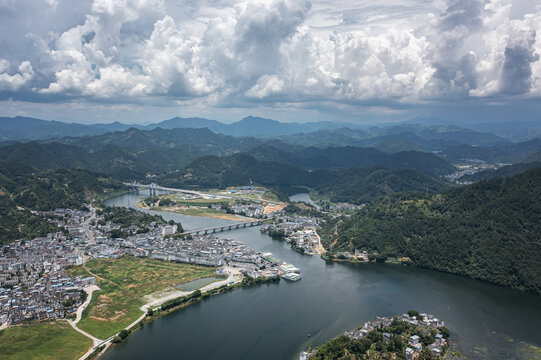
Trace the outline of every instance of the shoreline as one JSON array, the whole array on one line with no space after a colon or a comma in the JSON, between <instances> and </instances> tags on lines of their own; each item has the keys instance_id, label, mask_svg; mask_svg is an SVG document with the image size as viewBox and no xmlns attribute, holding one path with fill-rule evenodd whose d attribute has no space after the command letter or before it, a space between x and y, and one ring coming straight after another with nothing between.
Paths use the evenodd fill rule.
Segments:
<instances>
[{"instance_id":1,"label":"shoreline","mask_svg":"<svg viewBox=\"0 0 541 360\"><path fill-rule=\"evenodd\" d=\"M201 294L209 294L214 290L223 287L229 288L234 287L241 283L243 279L239 269L231 267L225 267L224 270L230 275L225 279L215 281L200 288L189 291L175 291L163 296L153 299L143 305L138 309L144 312L124 329L131 330L129 334L137 330L135 325L142 324L147 319L149 310L156 311L160 311L160 315L155 315L150 317L146 322L151 322L156 318L175 311L188 304L182 304L182 306L176 306L161 313L161 306L169 301L181 298L185 298L190 296L199 290ZM100 340L78 328L70 320L70 325L77 331L91 339L94 343L93 347L86 352L79 360L83 360L94 354L93 359L97 359L105 353L114 343L114 339L119 336L120 332L116 333L105 340ZM152 293L143 297L143 299L152 297ZM90 294L86 302L90 302ZM84 309L83 307L81 314ZM95 354L98 350L99 352ZM96 289L91 290L95 291Z\"/></svg>"}]
</instances>

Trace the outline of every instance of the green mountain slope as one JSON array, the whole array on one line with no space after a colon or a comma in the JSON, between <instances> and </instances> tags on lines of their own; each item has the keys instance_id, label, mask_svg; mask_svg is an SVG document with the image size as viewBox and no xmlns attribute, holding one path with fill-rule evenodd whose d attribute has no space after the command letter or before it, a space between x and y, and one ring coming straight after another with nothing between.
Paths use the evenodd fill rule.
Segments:
<instances>
[{"instance_id":1,"label":"green mountain slope","mask_svg":"<svg viewBox=\"0 0 541 360\"><path fill-rule=\"evenodd\" d=\"M377 196L411 190L436 192L448 187L447 183L414 170L393 170L385 167L365 168L355 167L343 169L308 171L298 166L286 164L274 161L261 161L246 154L241 153L230 156L207 156L192 161L184 170L166 175L158 179L158 183L181 188L186 187L223 188L228 186L241 185L252 183L269 187L280 187L285 194L291 195L291 191L298 191L298 187L304 187L311 188L330 196L332 201L345 201L359 203L368 201Z\"/></svg>"},{"instance_id":2,"label":"green mountain slope","mask_svg":"<svg viewBox=\"0 0 541 360\"><path fill-rule=\"evenodd\" d=\"M123 188L121 183L85 170L70 170L62 169L51 171L41 171L25 165L14 163L0 162L0 243L5 243L19 238L41 236L54 229L38 215L32 214L30 210L51 210L64 207L75 208L82 208L85 199Z\"/></svg>"},{"instance_id":3,"label":"green mountain slope","mask_svg":"<svg viewBox=\"0 0 541 360\"><path fill-rule=\"evenodd\" d=\"M264 160L277 161L299 166L310 169L344 168L353 166L368 167L385 166L395 170L406 169L413 169L425 172L432 175L439 175L451 173L457 169L440 157L431 153L415 151L404 151L392 154L388 154L374 148L365 148L349 146L339 147L331 147L323 149L314 147L309 147L296 151L284 152L265 144L250 150L249 154L260 160Z\"/></svg>"},{"instance_id":4,"label":"green mountain slope","mask_svg":"<svg viewBox=\"0 0 541 360\"><path fill-rule=\"evenodd\" d=\"M380 257L408 257L418 266L464 275L502 285L541 293L541 243L539 237L541 230L541 168L514 177L496 179L450 190L426 199L421 195L400 195L373 202L361 213L349 219L337 219L329 222L321 233L324 246L328 248L335 241L333 251L351 251L359 249L380 253Z\"/></svg>"}]
</instances>

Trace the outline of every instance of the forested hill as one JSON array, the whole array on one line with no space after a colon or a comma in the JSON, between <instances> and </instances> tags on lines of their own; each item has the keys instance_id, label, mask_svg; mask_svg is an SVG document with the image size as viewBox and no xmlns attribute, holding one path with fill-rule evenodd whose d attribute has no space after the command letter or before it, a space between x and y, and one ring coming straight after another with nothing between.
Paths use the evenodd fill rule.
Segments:
<instances>
[{"instance_id":1,"label":"forested hill","mask_svg":"<svg viewBox=\"0 0 541 360\"><path fill-rule=\"evenodd\" d=\"M277 161L310 169L343 168L355 166L368 167L385 166L395 170L408 169L413 169L433 175L439 175L452 173L456 168L440 157L431 153L418 151L405 151L389 154L374 148L366 148L349 146L321 148L311 147L289 152L281 151L270 145L264 144L250 150L249 154L260 160L268 160Z\"/></svg>"},{"instance_id":2,"label":"forested hill","mask_svg":"<svg viewBox=\"0 0 541 360\"><path fill-rule=\"evenodd\" d=\"M244 185L252 183L269 187L277 187L287 194L291 196L290 188L294 192L300 192L299 187L310 188L330 196L332 201L344 201L356 203L366 202L378 196L392 194L403 191L428 191L432 193L439 192L451 185L428 175L411 169L401 170L394 170L384 167L363 168L357 167L333 170L323 170L309 171L297 166L285 164L273 161L260 161L251 156L241 153L230 156L207 156L192 161L184 170L171 173L159 179L158 183L176 187L224 188L228 186Z\"/></svg>"},{"instance_id":3,"label":"forested hill","mask_svg":"<svg viewBox=\"0 0 541 360\"><path fill-rule=\"evenodd\" d=\"M541 168L539 168L510 178L494 179L455 189L425 199L422 195L399 195L374 201L360 214L349 219L341 218L330 221L321 232L323 244L327 249L335 241L332 251L351 251L355 249L379 252L379 258L408 256L418 266L459 274L541 294L541 238Z\"/></svg>"},{"instance_id":4,"label":"forested hill","mask_svg":"<svg viewBox=\"0 0 541 360\"><path fill-rule=\"evenodd\" d=\"M50 210L63 207L82 208L85 199L109 192L121 189L123 184L85 170L70 170L62 169L51 171L40 171L29 166L14 163L0 162L0 243L5 243L18 238L40 236L52 230L50 226L39 216L33 215L29 210Z\"/></svg>"}]
</instances>

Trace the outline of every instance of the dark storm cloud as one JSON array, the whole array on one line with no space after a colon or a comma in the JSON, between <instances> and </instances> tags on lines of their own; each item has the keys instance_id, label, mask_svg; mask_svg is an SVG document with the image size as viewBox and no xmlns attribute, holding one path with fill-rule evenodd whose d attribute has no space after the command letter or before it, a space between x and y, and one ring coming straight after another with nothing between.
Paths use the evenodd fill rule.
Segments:
<instances>
[{"instance_id":1,"label":"dark storm cloud","mask_svg":"<svg viewBox=\"0 0 541 360\"><path fill-rule=\"evenodd\" d=\"M502 73L502 93L512 95L516 95L528 93L531 89L532 63L539 60L539 54L535 53L533 46L535 42L536 34L535 30L527 32L521 32L519 36L511 41L511 44L505 48L505 58Z\"/></svg>"}]
</instances>

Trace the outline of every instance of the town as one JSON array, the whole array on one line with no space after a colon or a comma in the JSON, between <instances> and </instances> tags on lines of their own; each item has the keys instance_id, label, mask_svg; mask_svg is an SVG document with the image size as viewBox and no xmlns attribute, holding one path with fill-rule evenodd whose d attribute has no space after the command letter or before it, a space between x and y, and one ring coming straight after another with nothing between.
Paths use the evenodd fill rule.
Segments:
<instances>
[{"instance_id":1,"label":"town","mask_svg":"<svg viewBox=\"0 0 541 360\"><path fill-rule=\"evenodd\" d=\"M295 215L287 215L283 211L275 213L271 220L260 228L260 231L274 237L283 238L286 242L290 243L293 249L302 253L309 255L321 254L325 252L321 244L319 236L317 232L321 220L319 218Z\"/></svg>"},{"instance_id":2,"label":"town","mask_svg":"<svg viewBox=\"0 0 541 360\"><path fill-rule=\"evenodd\" d=\"M120 224L106 220L110 214L88 205L89 211L66 209L38 213L57 225L59 231L40 238L24 241L16 241L1 248L0 265L0 325L4 328L10 325L26 322L61 319L73 317L78 307L88 298L84 288L97 285L95 277L70 276L66 269L74 265L82 265L89 259L102 259L119 258L125 255L137 257L217 267L217 273L223 273L225 268L237 268L238 272L246 277L255 278L271 278L283 275L286 279L298 279L300 270L295 267L290 269L282 262L268 256L264 256L238 241L211 235L182 237L177 236L181 229L178 224L153 221L138 225L134 223ZM134 214L143 214L135 211Z\"/></svg>"}]
</instances>

